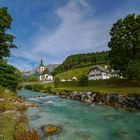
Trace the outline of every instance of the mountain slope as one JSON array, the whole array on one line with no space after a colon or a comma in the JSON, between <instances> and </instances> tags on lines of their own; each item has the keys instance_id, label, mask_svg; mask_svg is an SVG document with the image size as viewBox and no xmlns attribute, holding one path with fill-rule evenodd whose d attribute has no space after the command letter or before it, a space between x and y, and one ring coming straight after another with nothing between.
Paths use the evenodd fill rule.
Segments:
<instances>
[{"instance_id":1,"label":"mountain slope","mask_svg":"<svg viewBox=\"0 0 140 140\"><path fill-rule=\"evenodd\" d=\"M63 79L67 79L65 80L69 79L73 79L71 78L76 77L77 79L82 75L86 75L88 73L92 66L88 66L86 67L80 68L69 70L65 72L63 72L54 76L56 77L54 78L58 78L62 80Z\"/></svg>"},{"instance_id":2,"label":"mountain slope","mask_svg":"<svg viewBox=\"0 0 140 140\"><path fill-rule=\"evenodd\" d=\"M97 64L108 64L109 62L108 55L108 51L102 51L104 52L89 53L85 54L81 54L71 55L67 57L61 65L59 65L55 70L54 68L53 74L55 75L66 71L69 70L73 69L78 68L84 67Z\"/></svg>"},{"instance_id":3,"label":"mountain slope","mask_svg":"<svg viewBox=\"0 0 140 140\"><path fill-rule=\"evenodd\" d=\"M38 67L34 68L32 70L28 71L26 71L22 72L22 76L25 78L30 77L28 76L33 76L38 77L39 75L38 71ZM49 64L44 66L51 72L60 65L58 64Z\"/></svg>"}]
</instances>

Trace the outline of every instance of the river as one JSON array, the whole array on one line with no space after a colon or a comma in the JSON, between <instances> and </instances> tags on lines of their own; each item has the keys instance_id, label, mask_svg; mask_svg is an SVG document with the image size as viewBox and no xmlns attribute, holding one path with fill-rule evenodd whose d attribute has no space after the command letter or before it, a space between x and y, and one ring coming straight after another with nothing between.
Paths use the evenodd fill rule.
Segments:
<instances>
[{"instance_id":1,"label":"river","mask_svg":"<svg viewBox=\"0 0 140 140\"><path fill-rule=\"evenodd\" d=\"M42 136L41 140L97 140L140 140L140 112L131 112L122 110L118 110L108 106L98 105L86 105L77 101L65 99L63 99L57 96L49 96L44 93L35 92L23 89L22 90L18 92L20 96L24 96L26 101L29 102L33 102L39 105L35 108L29 108L26 112L29 118L29 125L30 127L36 129L40 134L40 128L45 125L50 124L52 124L57 125L62 127L63 131L58 134L51 136L46 137Z\"/></svg>"}]
</instances>

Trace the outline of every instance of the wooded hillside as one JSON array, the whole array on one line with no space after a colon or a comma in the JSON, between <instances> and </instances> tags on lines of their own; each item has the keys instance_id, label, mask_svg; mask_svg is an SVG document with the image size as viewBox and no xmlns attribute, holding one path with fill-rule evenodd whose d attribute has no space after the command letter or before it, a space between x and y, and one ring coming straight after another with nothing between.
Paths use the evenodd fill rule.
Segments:
<instances>
[{"instance_id":1,"label":"wooded hillside","mask_svg":"<svg viewBox=\"0 0 140 140\"><path fill-rule=\"evenodd\" d=\"M103 52L98 52L94 53L93 51L93 53L81 54L71 55L66 58L63 63L56 68L53 72L54 76L55 75L62 72L72 69L79 68L92 65L101 64L107 64L109 63L108 54L110 52L106 51L101 51Z\"/></svg>"}]
</instances>

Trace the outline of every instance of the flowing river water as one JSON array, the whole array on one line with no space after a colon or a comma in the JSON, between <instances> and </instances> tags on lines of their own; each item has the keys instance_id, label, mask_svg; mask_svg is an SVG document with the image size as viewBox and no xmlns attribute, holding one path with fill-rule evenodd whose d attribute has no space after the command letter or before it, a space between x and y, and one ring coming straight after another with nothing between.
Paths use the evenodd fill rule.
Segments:
<instances>
[{"instance_id":1,"label":"flowing river water","mask_svg":"<svg viewBox=\"0 0 140 140\"><path fill-rule=\"evenodd\" d=\"M22 90L18 92L20 96L24 96L26 101L29 102L33 102L39 105L35 108L29 108L26 112L29 118L29 125L30 127L35 129L36 130L40 133L40 128L45 125L50 124L58 125L58 126L62 127L62 132L59 132L61 133L46 137L42 136L41 140L140 140L140 112L131 112L122 110L118 110L108 106L98 105L86 105L77 101L65 99L63 99L57 96L50 96L44 93L35 92L23 89Z\"/></svg>"}]
</instances>

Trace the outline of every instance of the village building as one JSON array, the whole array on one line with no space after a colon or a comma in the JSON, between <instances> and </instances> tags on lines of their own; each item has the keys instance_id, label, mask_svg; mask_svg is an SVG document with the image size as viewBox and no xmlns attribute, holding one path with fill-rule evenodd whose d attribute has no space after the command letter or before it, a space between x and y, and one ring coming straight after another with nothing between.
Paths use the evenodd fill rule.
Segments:
<instances>
[{"instance_id":1,"label":"village building","mask_svg":"<svg viewBox=\"0 0 140 140\"><path fill-rule=\"evenodd\" d=\"M114 71L116 70L112 70L111 73L107 68L103 68L103 67L99 65L96 65L92 67L88 73L88 79L91 80L97 80L110 79L112 77L119 77L119 72L121 71L118 70Z\"/></svg>"},{"instance_id":2,"label":"village building","mask_svg":"<svg viewBox=\"0 0 140 140\"><path fill-rule=\"evenodd\" d=\"M112 69L111 72L111 77L119 77L120 76L119 73L120 75L120 70L116 70ZM121 76L121 78L122 78L122 77Z\"/></svg>"},{"instance_id":3,"label":"village building","mask_svg":"<svg viewBox=\"0 0 140 140\"><path fill-rule=\"evenodd\" d=\"M72 79L73 81L77 81L77 77L75 75Z\"/></svg>"},{"instance_id":4,"label":"village building","mask_svg":"<svg viewBox=\"0 0 140 140\"><path fill-rule=\"evenodd\" d=\"M53 79L53 77L51 73L45 66L43 63L43 61L42 59L38 69L39 73L39 80L42 81L52 81Z\"/></svg>"}]
</instances>

